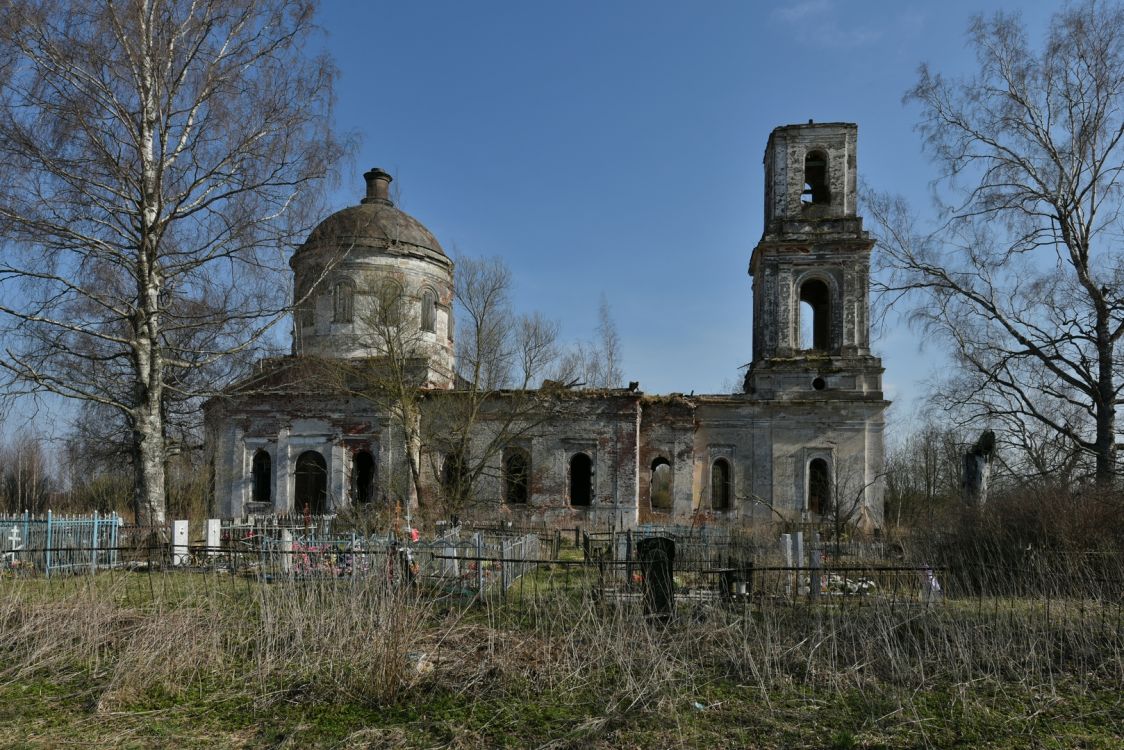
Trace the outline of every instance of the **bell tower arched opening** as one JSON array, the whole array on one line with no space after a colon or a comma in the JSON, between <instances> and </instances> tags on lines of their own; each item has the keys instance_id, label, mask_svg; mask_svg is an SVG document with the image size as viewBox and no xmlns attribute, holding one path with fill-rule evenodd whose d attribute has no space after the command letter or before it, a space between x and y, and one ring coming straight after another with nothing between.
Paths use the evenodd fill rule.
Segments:
<instances>
[{"instance_id":1,"label":"bell tower arched opening","mask_svg":"<svg viewBox=\"0 0 1124 750\"><path fill-rule=\"evenodd\" d=\"M809 279L800 286L799 296L800 306L800 349L828 352L831 348L831 294L828 286L822 279Z\"/></svg>"},{"instance_id":2,"label":"bell tower arched opening","mask_svg":"<svg viewBox=\"0 0 1124 750\"><path fill-rule=\"evenodd\" d=\"M831 197L828 176L828 163L827 154L820 150L814 150L806 154L804 164L804 187L801 197L801 201L804 206L827 205L831 203Z\"/></svg>"}]
</instances>

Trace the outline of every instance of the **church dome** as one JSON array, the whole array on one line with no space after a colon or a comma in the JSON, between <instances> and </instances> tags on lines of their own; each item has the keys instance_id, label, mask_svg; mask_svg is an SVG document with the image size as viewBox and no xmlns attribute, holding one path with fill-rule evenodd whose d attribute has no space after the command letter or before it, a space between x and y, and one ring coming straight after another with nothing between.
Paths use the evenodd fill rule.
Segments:
<instances>
[{"instance_id":1,"label":"church dome","mask_svg":"<svg viewBox=\"0 0 1124 750\"><path fill-rule=\"evenodd\" d=\"M294 308L293 353L330 358L367 359L389 356L388 325L401 331L396 347L408 340L420 359L429 360L423 382L432 387L451 387L453 367L453 262L443 251L435 236L418 221L394 206L387 193L392 177L381 169L372 169L365 174L366 194L360 204L338 211L321 222L289 261L294 273Z\"/></svg>"},{"instance_id":2,"label":"church dome","mask_svg":"<svg viewBox=\"0 0 1124 750\"><path fill-rule=\"evenodd\" d=\"M364 174L367 191L359 205L348 207L329 216L314 229L298 252L329 246L334 249L342 247L373 248L387 254L421 257L447 266L450 262L434 235L415 218L397 208L390 199L388 188L393 178L383 170L375 168Z\"/></svg>"}]
</instances>

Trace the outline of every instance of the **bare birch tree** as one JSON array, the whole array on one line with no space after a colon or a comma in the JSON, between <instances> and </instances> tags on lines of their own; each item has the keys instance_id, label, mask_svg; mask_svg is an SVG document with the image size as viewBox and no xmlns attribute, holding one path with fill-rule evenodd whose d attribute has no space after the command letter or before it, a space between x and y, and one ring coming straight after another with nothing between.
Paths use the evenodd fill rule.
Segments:
<instances>
[{"instance_id":1,"label":"bare birch tree","mask_svg":"<svg viewBox=\"0 0 1124 750\"><path fill-rule=\"evenodd\" d=\"M621 368L621 345L619 336L608 300L603 294L598 309L597 335L586 356L586 382L589 387L600 388L611 388L620 387L623 376Z\"/></svg>"},{"instance_id":2,"label":"bare birch tree","mask_svg":"<svg viewBox=\"0 0 1124 750\"><path fill-rule=\"evenodd\" d=\"M1017 16L976 17L968 38L978 57L978 71L970 77L950 80L922 66L918 82L906 98L921 106L920 133L942 176L936 187L946 201L944 222L936 231L924 231L901 199L873 194L866 209L877 225L883 299L911 301L913 317L948 341L966 380L958 398L983 416L1002 415L1042 426L1093 459L1095 480L1104 486L1116 473L1116 410L1121 388L1119 342L1124 330L1124 257L1120 249L1124 121L1124 11L1118 3L1085 0L1054 15L1041 50L1033 49Z\"/></svg>"},{"instance_id":3,"label":"bare birch tree","mask_svg":"<svg viewBox=\"0 0 1124 750\"><path fill-rule=\"evenodd\" d=\"M215 390L228 354L255 346L283 311L286 282L283 250L306 236L313 206L341 146L329 128L334 70L327 57L309 53L314 3L305 0L107 0L62 4L46 0L11 0L0 9L0 181L0 236L6 242L0 262L0 320L7 394L48 393L103 405L121 416L130 434L137 521L158 524L164 520L167 409L170 402Z\"/></svg>"}]
</instances>

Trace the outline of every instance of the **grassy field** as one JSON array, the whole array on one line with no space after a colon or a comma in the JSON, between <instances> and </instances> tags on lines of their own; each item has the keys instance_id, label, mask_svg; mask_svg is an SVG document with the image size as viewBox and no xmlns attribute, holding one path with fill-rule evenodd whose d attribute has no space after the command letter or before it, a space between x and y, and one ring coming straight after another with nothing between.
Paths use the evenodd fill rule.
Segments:
<instances>
[{"instance_id":1,"label":"grassy field","mask_svg":"<svg viewBox=\"0 0 1124 750\"><path fill-rule=\"evenodd\" d=\"M725 607L708 601L682 605L668 627L648 622L632 603L594 602L580 573L542 570L504 602L472 606L410 590L390 590L376 581L329 580L264 583L218 574L116 572L68 579L0 579L0 747L100 747L680 748L1117 748L1124 745L1124 658L1120 602L1021 598L951 600L929 607L870 597L812 605L772 602Z\"/></svg>"}]
</instances>

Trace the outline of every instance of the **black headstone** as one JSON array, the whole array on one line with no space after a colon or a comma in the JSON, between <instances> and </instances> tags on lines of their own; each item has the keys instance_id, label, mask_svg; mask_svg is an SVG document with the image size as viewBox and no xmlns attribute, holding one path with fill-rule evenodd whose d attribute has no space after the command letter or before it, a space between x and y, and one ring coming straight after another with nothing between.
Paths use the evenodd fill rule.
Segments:
<instances>
[{"instance_id":1,"label":"black headstone","mask_svg":"<svg viewBox=\"0 0 1124 750\"><path fill-rule=\"evenodd\" d=\"M675 544L673 540L665 537L652 537L640 540L637 544L637 552L644 578L644 610L646 614L665 620L670 618L674 610L674 584L673 573L675 554Z\"/></svg>"}]
</instances>

